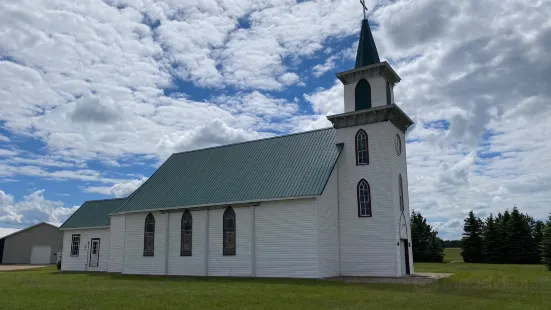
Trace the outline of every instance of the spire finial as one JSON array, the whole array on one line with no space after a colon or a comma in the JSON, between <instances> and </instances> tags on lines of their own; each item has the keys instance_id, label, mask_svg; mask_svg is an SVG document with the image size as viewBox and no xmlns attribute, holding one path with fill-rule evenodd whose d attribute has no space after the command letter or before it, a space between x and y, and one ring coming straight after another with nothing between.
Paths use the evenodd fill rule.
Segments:
<instances>
[{"instance_id":1,"label":"spire finial","mask_svg":"<svg viewBox=\"0 0 551 310\"><path fill-rule=\"evenodd\" d=\"M365 0L360 0L361 5L362 3L363 11L364 19L368 18L366 17L366 13L368 10L365 4Z\"/></svg>"}]
</instances>

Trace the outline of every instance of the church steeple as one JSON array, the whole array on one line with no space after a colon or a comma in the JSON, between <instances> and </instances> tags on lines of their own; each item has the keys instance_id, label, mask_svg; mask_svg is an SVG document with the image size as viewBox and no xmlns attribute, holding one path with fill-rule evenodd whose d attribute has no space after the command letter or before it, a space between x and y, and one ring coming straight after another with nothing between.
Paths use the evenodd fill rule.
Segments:
<instances>
[{"instance_id":1,"label":"church steeple","mask_svg":"<svg viewBox=\"0 0 551 310\"><path fill-rule=\"evenodd\" d=\"M361 30L359 43L357 52L355 68L357 69L363 67L375 64L380 63L380 59L377 50L370 27L366 17L362 22L362 26Z\"/></svg>"}]
</instances>

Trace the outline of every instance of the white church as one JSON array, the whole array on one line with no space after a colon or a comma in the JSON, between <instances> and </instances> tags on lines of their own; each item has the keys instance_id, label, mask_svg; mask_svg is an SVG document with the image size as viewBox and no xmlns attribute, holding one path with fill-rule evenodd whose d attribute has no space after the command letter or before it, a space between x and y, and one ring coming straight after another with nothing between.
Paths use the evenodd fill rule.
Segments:
<instances>
[{"instance_id":1,"label":"white church","mask_svg":"<svg viewBox=\"0 0 551 310\"><path fill-rule=\"evenodd\" d=\"M326 117L334 124L330 128L180 153L172 154L146 182L126 198L85 202L61 227L64 232L62 259L62 271L98 271L129 274L260 277L324 278L342 276L397 277L413 273L409 210L405 133L413 121L394 103L393 88L401 79L387 62L380 61L368 21L363 19L355 69L336 74L344 86L344 113Z\"/></svg>"}]
</instances>

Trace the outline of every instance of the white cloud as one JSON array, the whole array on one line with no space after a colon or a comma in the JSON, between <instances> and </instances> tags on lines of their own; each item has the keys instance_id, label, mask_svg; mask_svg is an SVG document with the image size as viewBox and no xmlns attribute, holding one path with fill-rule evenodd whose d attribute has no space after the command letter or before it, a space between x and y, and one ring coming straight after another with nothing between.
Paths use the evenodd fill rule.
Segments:
<instances>
[{"instance_id":1,"label":"white cloud","mask_svg":"<svg viewBox=\"0 0 551 310\"><path fill-rule=\"evenodd\" d=\"M52 201L47 199L43 196L44 190L38 190L29 195L24 196L22 201L15 201L14 197L0 190L0 224L20 225L24 225L28 226L42 222L47 222L60 223L65 221L79 206L75 206L68 208L64 207L62 202L56 201Z\"/></svg>"},{"instance_id":2,"label":"white cloud","mask_svg":"<svg viewBox=\"0 0 551 310\"><path fill-rule=\"evenodd\" d=\"M144 178L125 181L118 183L110 187L87 187L85 190L86 192L103 194L106 195L110 195L118 198L127 197L135 190L147 180L147 178L143 177Z\"/></svg>"},{"instance_id":3,"label":"white cloud","mask_svg":"<svg viewBox=\"0 0 551 310\"><path fill-rule=\"evenodd\" d=\"M0 135L0 142L9 142L10 140L9 138L1 134Z\"/></svg>"}]
</instances>

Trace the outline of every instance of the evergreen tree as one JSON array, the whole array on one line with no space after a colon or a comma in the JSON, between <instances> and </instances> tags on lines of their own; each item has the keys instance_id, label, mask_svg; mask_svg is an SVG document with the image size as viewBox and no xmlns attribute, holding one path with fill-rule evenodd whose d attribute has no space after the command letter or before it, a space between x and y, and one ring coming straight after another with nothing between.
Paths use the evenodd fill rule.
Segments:
<instances>
[{"instance_id":1,"label":"evergreen tree","mask_svg":"<svg viewBox=\"0 0 551 310\"><path fill-rule=\"evenodd\" d=\"M543 236L542 241L540 245L544 264L546 265L549 271L551 271L551 216L549 216L549 218L544 228L543 229Z\"/></svg>"},{"instance_id":2,"label":"evergreen tree","mask_svg":"<svg viewBox=\"0 0 551 310\"><path fill-rule=\"evenodd\" d=\"M545 225L544 221L538 220L535 225L534 231L533 233L534 239L537 245L537 251L539 260L541 263L542 257L541 248L540 246L542 242L543 238L543 232Z\"/></svg>"},{"instance_id":3,"label":"evergreen tree","mask_svg":"<svg viewBox=\"0 0 551 310\"><path fill-rule=\"evenodd\" d=\"M462 250L461 254L465 263L479 263L484 261L483 250L482 227L482 222L479 218L475 217L474 213L471 209L468 216L464 221L464 229L462 241Z\"/></svg>"},{"instance_id":4,"label":"evergreen tree","mask_svg":"<svg viewBox=\"0 0 551 310\"><path fill-rule=\"evenodd\" d=\"M433 262L442 263L444 258L444 252L443 254L444 246L443 240L436 236L439 234L435 231L431 231L431 235L430 242L427 255L427 261L429 262Z\"/></svg>"},{"instance_id":5,"label":"evergreen tree","mask_svg":"<svg viewBox=\"0 0 551 310\"><path fill-rule=\"evenodd\" d=\"M500 249L501 257L499 261L501 263L510 263L509 248L510 246L508 242L509 235L510 229L509 224L510 218L510 214L507 209L502 216L500 212L496 220L496 225L498 229L499 233L499 237Z\"/></svg>"},{"instance_id":6,"label":"evergreen tree","mask_svg":"<svg viewBox=\"0 0 551 310\"><path fill-rule=\"evenodd\" d=\"M523 264L539 263L539 259L537 256L537 245L533 237L527 217L522 215L516 207L512 211L509 223L509 233L506 241L509 245L509 253L510 263Z\"/></svg>"},{"instance_id":7,"label":"evergreen tree","mask_svg":"<svg viewBox=\"0 0 551 310\"><path fill-rule=\"evenodd\" d=\"M437 237L437 232L433 230L431 226L427 223L425 218L419 213L414 212L413 210L411 218L411 224L412 246L413 258L415 262L442 262L444 257L443 251L444 245L443 240Z\"/></svg>"},{"instance_id":8,"label":"evergreen tree","mask_svg":"<svg viewBox=\"0 0 551 310\"><path fill-rule=\"evenodd\" d=\"M499 230L492 214L486 221L485 227L483 235L483 241L484 255L486 262L491 263L501 263L500 240Z\"/></svg>"},{"instance_id":9,"label":"evergreen tree","mask_svg":"<svg viewBox=\"0 0 551 310\"><path fill-rule=\"evenodd\" d=\"M431 236L430 234L431 228L421 214L414 211L412 211L411 222L412 249L413 258L415 262L420 262L427 261L427 255L430 244L430 240Z\"/></svg>"}]
</instances>

